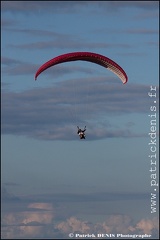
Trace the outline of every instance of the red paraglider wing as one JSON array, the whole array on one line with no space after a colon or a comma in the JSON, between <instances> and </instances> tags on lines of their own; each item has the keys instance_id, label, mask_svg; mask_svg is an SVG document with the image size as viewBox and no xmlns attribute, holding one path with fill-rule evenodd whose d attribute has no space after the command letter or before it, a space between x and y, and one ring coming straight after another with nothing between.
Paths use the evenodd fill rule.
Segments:
<instances>
[{"instance_id":1,"label":"red paraglider wing","mask_svg":"<svg viewBox=\"0 0 160 240\"><path fill-rule=\"evenodd\" d=\"M110 59L102 55L94 53L88 52L74 52L70 53L64 54L56 57L43 64L37 71L35 75L35 80L37 79L38 75L50 67L51 67L58 64L66 62L75 61L79 60L84 61L92 62L100 65L106 68L116 74L121 80L124 84L128 81L128 78L125 72L117 63Z\"/></svg>"}]
</instances>

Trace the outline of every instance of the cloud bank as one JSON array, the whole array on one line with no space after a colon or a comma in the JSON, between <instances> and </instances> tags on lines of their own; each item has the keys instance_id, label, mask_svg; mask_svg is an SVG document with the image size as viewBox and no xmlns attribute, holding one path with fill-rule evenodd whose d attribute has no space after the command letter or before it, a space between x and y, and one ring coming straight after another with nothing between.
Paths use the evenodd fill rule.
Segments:
<instances>
[{"instance_id":1,"label":"cloud bank","mask_svg":"<svg viewBox=\"0 0 160 240\"><path fill-rule=\"evenodd\" d=\"M97 234L107 233L108 234L132 234L147 234L151 236L150 239L153 239L154 237L158 237L158 218L146 219L142 219L134 224L132 219L126 215L112 215L106 216L106 221L94 223L78 219L75 215L61 221L57 222L56 217L54 213L54 208L52 204L40 202L35 202L29 204L26 211L20 212L12 212L4 214L2 218L2 239L12 239L35 238L40 238L38 239L47 238L52 238L54 239L59 238L70 239L69 235L71 232L73 237L76 234L88 234L97 236Z\"/></svg>"}]
</instances>

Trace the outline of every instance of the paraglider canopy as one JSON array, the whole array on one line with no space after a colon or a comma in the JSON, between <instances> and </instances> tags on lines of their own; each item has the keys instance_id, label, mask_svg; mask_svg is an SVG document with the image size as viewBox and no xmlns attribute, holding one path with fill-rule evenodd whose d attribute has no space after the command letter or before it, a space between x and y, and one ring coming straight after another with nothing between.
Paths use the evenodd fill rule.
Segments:
<instances>
[{"instance_id":1,"label":"paraglider canopy","mask_svg":"<svg viewBox=\"0 0 160 240\"><path fill-rule=\"evenodd\" d=\"M37 71L35 75L35 81L39 75L44 71L49 68L55 65L66 62L75 61L79 61L77 60L92 62L100 65L106 68L114 73L120 78L123 83L123 84L127 83L128 79L127 75L123 69L115 62L107 57L96 53L88 52L71 52L73 53L69 53L61 55L60 55L48 61L41 66Z\"/></svg>"}]
</instances>

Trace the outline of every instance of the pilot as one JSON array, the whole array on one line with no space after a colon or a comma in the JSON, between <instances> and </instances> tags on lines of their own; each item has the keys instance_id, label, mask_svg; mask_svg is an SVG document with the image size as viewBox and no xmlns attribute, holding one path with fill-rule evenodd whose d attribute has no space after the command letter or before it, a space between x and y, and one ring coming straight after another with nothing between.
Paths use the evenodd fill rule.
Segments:
<instances>
[{"instance_id":1,"label":"pilot","mask_svg":"<svg viewBox=\"0 0 160 240\"><path fill-rule=\"evenodd\" d=\"M80 139L85 139L85 137L86 125L84 129L85 130L81 130L77 125L78 130L77 133L79 135Z\"/></svg>"}]
</instances>

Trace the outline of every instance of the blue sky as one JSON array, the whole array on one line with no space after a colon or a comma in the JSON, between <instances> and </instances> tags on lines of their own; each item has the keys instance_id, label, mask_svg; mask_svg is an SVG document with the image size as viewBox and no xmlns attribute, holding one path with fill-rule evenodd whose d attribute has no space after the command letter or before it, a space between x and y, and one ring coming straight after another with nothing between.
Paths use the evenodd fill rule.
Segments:
<instances>
[{"instance_id":1,"label":"blue sky","mask_svg":"<svg viewBox=\"0 0 160 240\"><path fill-rule=\"evenodd\" d=\"M158 167L158 139L159 63L158 59L159 45L158 38L159 20L159 1L23 1L2 1L1 20L1 66L2 74L1 87L2 125L1 129L2 187L2 239L35 238L70 238L68 233L93 234L103 233L112 234L149 234L151 239L158 238ZM106 56L116 62L124 69L128 76L128 83L124 85L115 74L100 66L93 63L79 61L61 64L47 70L40 75L36 82L34 79L35 73L42 64L55 57L62 54L77 51L95 52ZM81 127L87 126L86 140L80 140L77 134L77 125ZM152 144L150 132L152 119L156 123L152 129L156 133L156 144ZM155 196L154 206L156 210L153 214L151 195ZM152 145L156 148L156 158L152 150ZM156 167L155 172L150 171L152 167ZM157 94L151 97L147 93Z\"/></svg>"}]
</instances>

